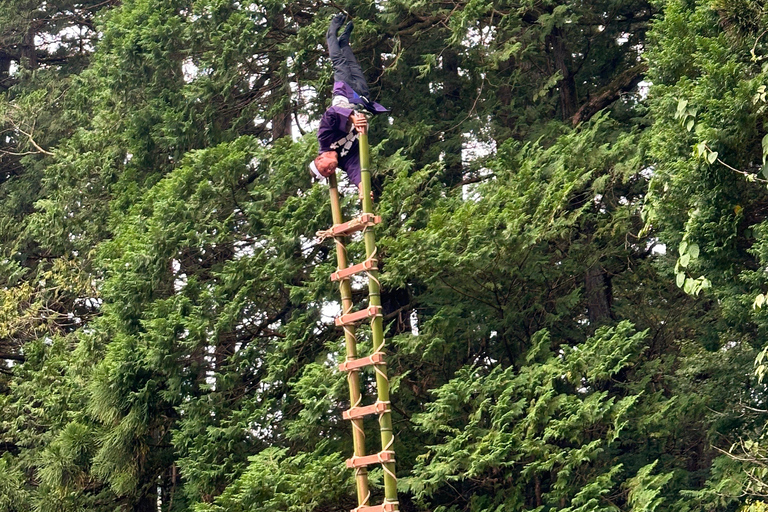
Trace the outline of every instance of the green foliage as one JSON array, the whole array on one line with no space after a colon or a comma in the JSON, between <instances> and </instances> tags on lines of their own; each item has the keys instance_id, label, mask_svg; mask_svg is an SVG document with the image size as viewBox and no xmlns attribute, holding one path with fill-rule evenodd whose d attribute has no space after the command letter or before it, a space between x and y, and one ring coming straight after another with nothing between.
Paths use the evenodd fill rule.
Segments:
<instances>
[{"instance_id":1,"label":"green foliage","mask_svg":"<svg viewBox=\"0 0 768 512\"><path fill-rule=\"evenodd\" d=\"M652 473L657 464L657 461L645 466L638 471L637 475L628 482L629 491L628 502L632 507L632 510L639 512L654 512L663 502L663 498L659 497L660 491L669 481L673 477L672 473L668 473L663 475L653 475Z\"/></svg>"},{"instance_id":2,"label":"green foliage","mask_svg":"<svg viewBox=\"0 0 768 512\"><path fill-rule=\"evenodd\" d=\"M250 457L248 469L220 496L210 505L199 505L194 508L195 512L252 511L276 511L301 512L336 506L344 499L345 489L353 485L349 476L342 470L343 462L339 454L323 455L322 451L305 453L294 456L288 456L285 449L269 448L256 456Z\"/></svg>"},{"instance_id":3,"label":"green foliage","mask_svg":"<svg viewBox=\"0 0 768 512\"><path fill-rule=\"evenodd\" d=\"M601 329L583 344L552 354L552 341L548 332L537 332L527 366L487 369L468 366L458 371L456 377L436 391L436 399L415 421L420 428L446 440L440 444L428 446L404 486L421 499L435 494L443 487L456 490L468 487L473 480L486 482L475 494L486 498L470 505L470 510L522 507L527 496L535 487L537 505L554 506L570 503L568 510L585 510L610 509L603 497L612 492L623 466L612 457L614 443L618 444L632 408L640 396L617 397L604 390L604 385L638 357L645 333L635 333L629 323L622 323L615 329ZM456 411L466 411L460 417Z\"/></svg>"},{"instance_id":4,"label":"green foliage","mask_svg":"<svg viewBox=\"0 0 768 512\"><path fill-rule=\"evenodd\" d=\"M26 488L24 475L11 455L12 454L6 452L0 460L0 499L0 509L4 512L19 512L30 509L30 493Z\"/></svg>"},{"instance_id":5,"label":"green foliage","mask_svg":"<svg viewBox=\"0 0 768 512\"><path fill-rule=\"evenodd\" d=\"M383 222L377 228L402 510L730 511L760 505L740 496L761 493L765 389L751 374L768 324L759 297L768 293L764 179L765 147L764 10L760 2L478 1L458 3L349 0L339 4L356 21L353 46L380 102L392 108L392 116L372 120L374 191ZM306 166L317 150L310 128L328 103L332 80L322 44L328 17L340 6L316 2L135 0L42 3L14 0L0 6L0 328L0 509L52 511L342 511L356 507L351 473L342 464L351 451L346 382L334 366L344 358L341 333L327 316L338 292L327 276L333 269L333 246L314 237L331 223L326 190L311 183ZM371 469L372 503L380 502L382 472ZM652 83L648 100L635 89L647 66ZM346 217L358 212L354 191L342 202ZM348 246L351 261L360 261L363 245L354 238ZM365 370L360 376L367 395L375 375ZM361 350L370 349L366 329L360 329ZM369 432L367 453L382 448ZM356 302L366 294L355 284Z\"/></svg>"},{"instance_id":6,"label":"green foliage","mask_svg":"<svg viewBox=\"0 0 768 512\"><path fill-rule=\"evenodd\" d=\"M712 341L724 349L757 355L756 368L759 379L765 374L762 334L766 328L765 319L764 235L766 131L764 105L765 77L763 28L767 20L763 3L748 1L730 2L665 2L665 16L656 24L652 36L656 43L648 55L653 86L651 107L655 120L648 134L655 172L647 199L650 221L665 244L679 247L680 257L676 263L677 282L690 294L704 290L717 301L720 316L718 333ZM713 474L702 492L690 494L700 500L701 508L715 510L732 504L742 493L762 496L763 476L760 469L763 452L759 447L765 422L748 411L743 422L730 424L718 445L735 460L722 457L713 467ZM764 391L762 384L754 385L754 397L744 400L745 412L759 407ZM741 365L733 370L748 375L753 365Z\"/></svg>"}]
</instances>

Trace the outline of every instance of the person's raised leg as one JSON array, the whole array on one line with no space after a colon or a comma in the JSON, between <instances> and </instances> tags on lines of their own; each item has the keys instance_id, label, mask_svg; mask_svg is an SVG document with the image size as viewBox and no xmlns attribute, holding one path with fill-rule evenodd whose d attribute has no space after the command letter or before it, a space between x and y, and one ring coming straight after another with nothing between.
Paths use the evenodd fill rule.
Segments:
<instances>
[{"instance_id":1,"label":"person's raised leg","mask_svg":"<svg viewBox=\"0 0 768 512\"><path fill-rule=\"evenodd\" d=\"M345 60L349 63L348 68L348 73L351 78L347 82L358 95L368 98L370 97L370 93L368 85L360 65L349 46L342 46L341 50L345 57Z\"/></svg>"},{"instance_id":2,"label":"person's raised leg","mask_svg":"<svg viewBox=\"0 0 768 512\"><path fill-rule=\"evenodd\" d=\"M370 98L370 93L369 88L361 67L353 52L349 44L351 33L354 27L353 21L350 21L345 28L344 32L338 40L341 52L344 56L348 66L349 81L347 82L357 94L366 98Z\"/></svg>"},{"instance_id":3,"label":"person's raised leg","mask_svg":"<svg viewBox=\"0 0 768 512\"><path fill-rule=\"evenodd\" d=\"M334 81L342 81L352 85L352 75L350 72L350 66L348 60L348 55L344 52L339 39L336 34L346 18L344 14L340 13L333 17L326 35L326 40L330 57L334 68ZM344 46L348 48L348 44Z\"/></svg>"}]
</instances>

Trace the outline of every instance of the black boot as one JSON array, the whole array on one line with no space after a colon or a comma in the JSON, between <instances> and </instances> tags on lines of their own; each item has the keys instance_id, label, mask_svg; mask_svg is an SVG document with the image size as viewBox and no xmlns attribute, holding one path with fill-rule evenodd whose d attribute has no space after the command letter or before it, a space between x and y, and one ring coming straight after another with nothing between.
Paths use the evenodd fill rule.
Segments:
<instances>
[{"instance_id":1,"label":"black boot","mask_svg":"<svg viewBox=\"0 0 768 512\"><path fill-rule=\"evenodd\" d=\"M350 21L345 28L344 32L342 34L339 38L339 45L341 46L348 45L350 41L350 37L354 26L352 21Z\"/></svg>"},{"instance_id":2,"label":"black boot","mask_svg":"<svg viewBox=\"0 0 768 512\"><path fill-rule=\"evenodd\" d=\"M329 25L328 33L333 33L331 34L336 35L339 29L343 24L346 19L346 15L342 13L338 13L331 18L330 27Z\"/></svg>"}]
</instances>

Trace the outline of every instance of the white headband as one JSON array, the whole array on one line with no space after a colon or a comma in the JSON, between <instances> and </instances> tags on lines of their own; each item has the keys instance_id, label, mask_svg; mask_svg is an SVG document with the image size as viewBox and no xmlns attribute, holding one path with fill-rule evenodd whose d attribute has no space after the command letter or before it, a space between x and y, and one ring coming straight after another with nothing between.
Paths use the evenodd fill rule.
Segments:
<instances>
[{"instance_id":1,"label":"white headband","mask_svg":"<svg viewBox=\"0 0 768 512\"><path fill-rule=\"evenodd\" d=\"M311 171L317 178L321 180L325 178L319 171L314 161L314 159L309 165L309 167Z\"/></svg>"}]
</instances>

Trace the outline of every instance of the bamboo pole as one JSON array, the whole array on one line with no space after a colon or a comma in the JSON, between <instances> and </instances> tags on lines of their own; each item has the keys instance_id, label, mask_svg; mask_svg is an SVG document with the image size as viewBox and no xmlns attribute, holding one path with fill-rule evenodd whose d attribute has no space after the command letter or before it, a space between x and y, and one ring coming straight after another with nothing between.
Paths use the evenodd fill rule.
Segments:
<instances>
[{"instance_id":1,"label":"bamboo pole","mask_svg":"<svg viewBox=\"0 0 768 512\"><path fill-rule=\"evenodd\" d=\"M368 478L366 467L355 468L355 476L358 502L358 506L368 506L370 497ZM343 220L336 176L334 172L329 178L329 183L333 224L341 224ZM365 436L362 419L354 419L352 421L353 448L355 456L365 456ZM360 381L360 375L358 371L348 371L347 376L350 396L351 406L359 405L362 401ZM352 361L357 358L357 345L355 333L355 326L344 326L346 353L346 362ZM341 279L339 283L342 310L343 314L351 311L353 305L351 288L349 279ZM335 238L337 261L337 270L344 270L348 265L345 244L340 240Z\"/></svg>"},{"instance_id":2,"label":"bamboo pole","mask_svg":"<svg viewBox=\"0 0 768 512\"><path fill-rule=\"evenodd\" d=\"M371 196L370 154L367 131L359 134L359 145L361 168L362 197L363 213L373 213L373 202ZM395 510L398 510L397 483L395 473L395 462L381 464L384 470L384 481L385 503L395 504ZM394 436L393 434L391 414L388 407L387 412L380 414L379 419L382 451L393 451ZM379 401L390 405L390 389L386 364L376 365L376 378ZM369 291L369 306L381 306L380 285L378 278L378 270L370 270L368 279ZM384 344L383 325L383 316L377 315L371 323L373 352L380 352ZM376 257L376 250L375 235L372 229L366 229L363 234L367 258Z\"/></svg>"}]
</instances>

